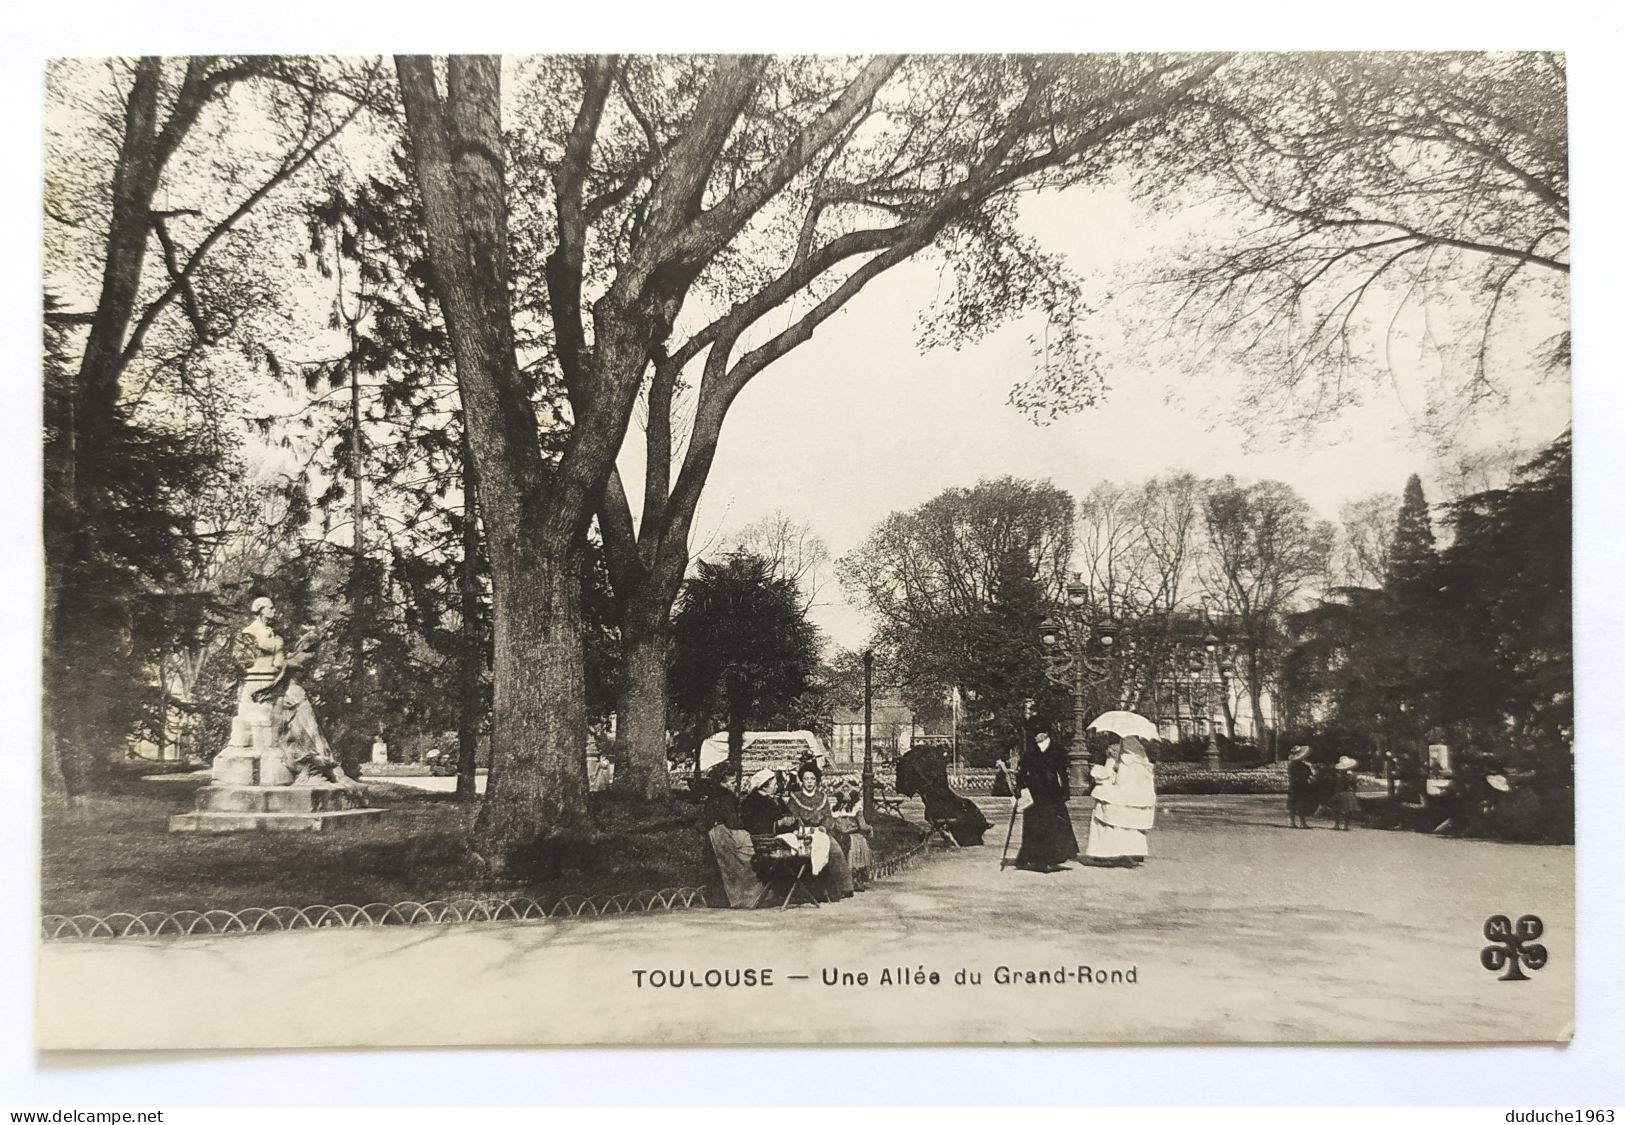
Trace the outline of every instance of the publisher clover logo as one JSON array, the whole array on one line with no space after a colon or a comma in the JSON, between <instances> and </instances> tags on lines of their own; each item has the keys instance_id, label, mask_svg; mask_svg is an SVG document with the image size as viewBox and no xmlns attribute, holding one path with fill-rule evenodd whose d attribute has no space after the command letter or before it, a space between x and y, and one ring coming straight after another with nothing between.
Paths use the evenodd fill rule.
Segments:
<instances>
[{"instance_id":1,"label":"publisher clover logo","mask_svg":"<svg viewBox=\"0 0 1625 1125\"><path fill-rule=\"evenodd\" d=\"M1546 948L1535 941L1543 934L1543 923L1537 915L1523 915L1514 924L1505 915L1495 915L1485 921L1484 936L1492 943L1482 949L1480 960L1485 969L1494 972L1506 971L1499 979L1503 981L1522 981L1530 979L1521 969L1539 970L1546 965L1548 955Z\"/></svg>"}]
</instances>

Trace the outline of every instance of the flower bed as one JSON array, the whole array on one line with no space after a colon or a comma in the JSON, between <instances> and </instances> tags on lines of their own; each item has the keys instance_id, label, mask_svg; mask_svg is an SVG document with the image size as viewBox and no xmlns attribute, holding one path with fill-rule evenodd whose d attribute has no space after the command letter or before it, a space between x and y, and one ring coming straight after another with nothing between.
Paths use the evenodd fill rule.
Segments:
<instances>
[{"instance_id":1,"label":"flower bed","mask_svg":"<svg viewBox=\"0 0 1625 1125\"><path fill-rule=\"evenodd\" d=\"M1217 769L1210 769L1201 764L1177 762L1155 763L1156 788L1161 794L1285 794L1287 787L1287 772L1285 763L1248 767L1224 765Z\"/></svg>"}]
</instances>

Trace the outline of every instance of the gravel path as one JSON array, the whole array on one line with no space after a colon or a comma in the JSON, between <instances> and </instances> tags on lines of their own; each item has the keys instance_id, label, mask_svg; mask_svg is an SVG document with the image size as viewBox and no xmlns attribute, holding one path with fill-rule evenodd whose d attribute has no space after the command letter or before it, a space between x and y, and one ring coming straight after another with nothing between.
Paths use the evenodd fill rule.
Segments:
<instances>
[{"instance_id":1,"label":"gravel path","mask_svg":"<svg viewBox=\"0 0 1625 1125\"><path fill-rule=\"evenodd\" d=\"M855 899L815 909L695 912L546 923L336 930L245 936L46 944L40 954L39 1047L206 1047L633 1042L649 1043L1402 1041L1563 1040L1573 1033L1573 849L1433 838L1386 831L1288 831L1277 798L1173 797L1163 803L1148 864L1136 870L1078 868L1046 876L998 868L1008 802L984 802L996 826L985 847L941 852ZM1541 916L1550 962L1526 982L1502 982L1478 963L1487 916ZM1087 801L1073 811L1084 839Z\"/></svg>"}]
</instances>

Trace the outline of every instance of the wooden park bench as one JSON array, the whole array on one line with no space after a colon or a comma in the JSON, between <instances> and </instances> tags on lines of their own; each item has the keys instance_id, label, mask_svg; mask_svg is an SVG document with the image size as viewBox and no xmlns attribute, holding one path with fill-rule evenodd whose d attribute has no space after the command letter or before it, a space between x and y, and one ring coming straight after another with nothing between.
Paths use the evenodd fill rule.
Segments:
<instances>
[{"instance_id":1,"label":"wooden park bench","mask_svg":"<svg viewBox=\"0 0 1625 1125\"><path fill-rule=\"evenodd\" d=\"M878 778L874 781L874 801L877 809L893 816L901 816L904 798Z\"/></svg>"},{"instance_id":2,"label":"wooden park bench","mask_svg":"<svg viewBox=\"0 0 1625 1125\"><path fill-rule=\"evenodd\" d=\"M816 907L820 905L811 885L811 856L791 850L774 834L752 835L752 842L755 854L752 866L764 886L762 898L757 904L759 908L765 901L778 900L782 891L783 897L779 904L781 910L786 908L795 900L805 901Z\"/></svg>"}]
</instances>

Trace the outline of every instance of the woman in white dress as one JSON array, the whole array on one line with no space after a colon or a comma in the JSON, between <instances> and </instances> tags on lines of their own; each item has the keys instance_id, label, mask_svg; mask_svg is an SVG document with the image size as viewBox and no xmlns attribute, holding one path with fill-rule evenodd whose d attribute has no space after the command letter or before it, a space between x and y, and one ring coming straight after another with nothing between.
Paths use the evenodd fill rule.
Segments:
<instances>
[{"instance_id":1,"label":"woman in white dress","mask_svg":"<svg viewBox=\"0 0 1625 1125\"><path fill-rule=\"evenodd\" d=\"M1105 762L1091 769L1093 808L1084 862L1102 866L1138 866L1148 855L1147 833L1153 826L1156 800L1154 771L1140 738L1126 735L1114 744Z\"/></svg>"}]
</instances>

